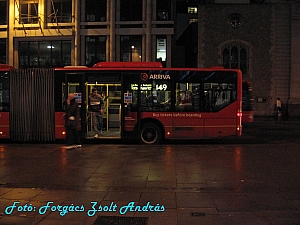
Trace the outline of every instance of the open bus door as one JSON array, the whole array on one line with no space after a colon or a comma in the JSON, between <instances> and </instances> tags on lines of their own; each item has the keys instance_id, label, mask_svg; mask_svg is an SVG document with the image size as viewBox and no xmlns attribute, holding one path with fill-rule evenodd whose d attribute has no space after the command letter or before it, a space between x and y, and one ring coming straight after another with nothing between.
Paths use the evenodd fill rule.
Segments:
<instances>
[{"instance_id":1,"label":"open bus door","mask_svg":"<svg viewBox=\"0 0 300 225\"><path fill-rule=\"evenodd\" d=\"M65 80L63 86L63 96L66 96L70 93L74 93L80 109L80 125L78 129L81 138L86 139L96 139L115 138L119 139L121 135L121 84L117 77L119 76L114 77L114 82L111 82L106 79L107 74L95 73L65 72ZM89 97L91 93L93 88L96 88L99 94L101 95L104 102L104 111L102 115L102 120L99 124L98 129L101 132L97 138L94 137L95 133L93 127L93 119L92 114L89 110ZM114 75L108 75L111 77Z\"/></svg>"},{"instance_id":2,"label":"open bus door","mask_svg":"<svg viewBox=\"0 0 300 225\"><path fill-rule=\"evenodd\" d=\"M122 128L123 132L122 133L122 138L139 139L138 133L140 133L141 125L141 105L142 99L140 87L141 86L140 77L140 72L132 72L122 76L123 81L122 82L122 94L123 92L122 101Z\"/></svg>"},{"instance_id":3,"label":"open bus door","mask_svg":"<svg viewBox=\"0 0 300 225\"><path fill-rule=\"evenodd\" d=\"M96 81L91 81L93 80L88 78L88 82L86 84L86 94L87 100L86 113L87 111L86 118L86 138L94 138L95 133L93 127L94 122L93 121L92 113L88 111L89 97L93 88L97 89L98 94L102 96L104 107L102 116L102 120L99 124L98 129L100 132L98 138L121 138L121 123L122 125L121 118L121 85L119 82L111 83L105 82L100 79Z\"/></svg>"},{"instance_id":4,"label":"open bus door","mask_svg":"<svg viewBox=\"0 0 300 225\"><path fill-rule=\"evenodd\" d=\"M122 114L121 93L121 77L120 72L112 71L89 71L86 75L85 91L86 101L86 116L85 114L86 121L85 126L87 139L120 139L122 131L121 127L122 125L122 119L121 112ZM92 114L89 110L89 97L92 92L92 88L96 88L98 93L102 96L102 99L104 104L104 108L102 116L100 123L98 123L98 129L100 132L99 136L95 138L95 133L93 127L94 123Z\"/></svg>"}]
</instances>

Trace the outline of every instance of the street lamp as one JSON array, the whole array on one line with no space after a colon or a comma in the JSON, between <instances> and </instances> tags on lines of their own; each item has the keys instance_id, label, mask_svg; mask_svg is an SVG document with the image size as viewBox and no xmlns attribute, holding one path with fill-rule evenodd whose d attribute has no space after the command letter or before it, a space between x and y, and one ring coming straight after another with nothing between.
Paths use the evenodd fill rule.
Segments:
<instances>
[{"instance_id":1,"label":"street lamp","mask_svg":"<svg viewBox=\"0 0 300 225\"><path fill-rule=\"evenodd\" d=\"M132 45L130 51L130 60L132 63L133 59L133 54L132 56L133 52L133 51L135 47Z\"/></svg>"}]
</instances>

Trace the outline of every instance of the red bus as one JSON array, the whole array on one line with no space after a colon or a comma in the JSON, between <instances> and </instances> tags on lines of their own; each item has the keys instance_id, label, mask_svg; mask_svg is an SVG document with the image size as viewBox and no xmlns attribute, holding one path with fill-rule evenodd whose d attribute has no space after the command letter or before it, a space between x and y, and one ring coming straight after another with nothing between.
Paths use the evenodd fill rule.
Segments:
<instances>
[{"instance_id":1,"label":"red bus","mask_svg":"<svg viewBox=\"0 0 300 225\"><path fill-rule=\"evenodd\" d=\"M79 132L82 139L86 139L100 140L104 138L128 139L133 138L147 144L155 144L164 139L196 139L233 136L242 136L242 75L240 70L234 69L212 68L205 69L193 68L163 68L160 63L101 62L91 68L83 67L70 67L51 69L38 69L10 70L10 90L9 123L6 117L7 123L11 129L2 138L7 137L17 141L51 141L65 138L64 119L64 102L68 93L75 93L77 102L79 103L81 123ZM104 123L102 134L99 138L95 139L91 126L92 122L88 110L88 98L93 88L97 89L104 97L106 109L103 115Z\"/></svg>"},{"instance_id":2,"label":"red bus","mask_svg":"<svg viewBox=\"0 0 300 225\"><path fill-rule=\"evenodd\" d=\"M253 107L254 101L252 90L252 86L251 82L247 81L243 81L242 84L242 109L243 113L242 118L242 123L249 123L254 121L254 111Z\"/></svg>"},{"instance_id":3,"label":"red bus","mask_svg":"<svg viewBox=\"0 0 300 225\"><path fill-rule=\"evenodd\" d=\"M10 135L9 128L9 72L11 68L11 67L6 65L0 64L0 138L10 138L9 133Z\"/></svg>"}]
</instances>

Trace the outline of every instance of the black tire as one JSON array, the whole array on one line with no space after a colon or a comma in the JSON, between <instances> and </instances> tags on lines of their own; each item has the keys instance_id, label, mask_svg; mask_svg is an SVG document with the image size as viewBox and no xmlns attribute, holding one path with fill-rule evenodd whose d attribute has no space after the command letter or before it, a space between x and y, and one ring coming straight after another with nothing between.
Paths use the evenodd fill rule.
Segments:
<instances>
[{"instance_id":1,"label":"black tire","mask_svg":"<svg viewBox=\"0 0 300 225\"><path fill-rule=\"evenodd\" d=\"M154 123L148 122L150 123L145 123L142 127L140 135L141 142L144 144L156 144L160 143L160 142L162 138L162 133L160 127Z\"/></svg>"}]
</instances>

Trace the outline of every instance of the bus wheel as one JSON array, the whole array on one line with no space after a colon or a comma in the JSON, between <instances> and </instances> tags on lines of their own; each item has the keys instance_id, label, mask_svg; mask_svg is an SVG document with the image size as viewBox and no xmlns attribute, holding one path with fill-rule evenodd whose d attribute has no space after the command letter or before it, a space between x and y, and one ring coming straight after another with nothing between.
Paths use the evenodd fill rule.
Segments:
<instances>
[{"instance_id":1,"label":"bus wheel","mask_svg":"<svg viewBox=\"0 0 300 225\"><path fill-rule=\"evenodd\" d=\"M142 127L140 136L142 143L147 144L158 144L161 140L161 130L158 125L157 125L153 123L145 123Z\"/></svg>"}]
</instances>

